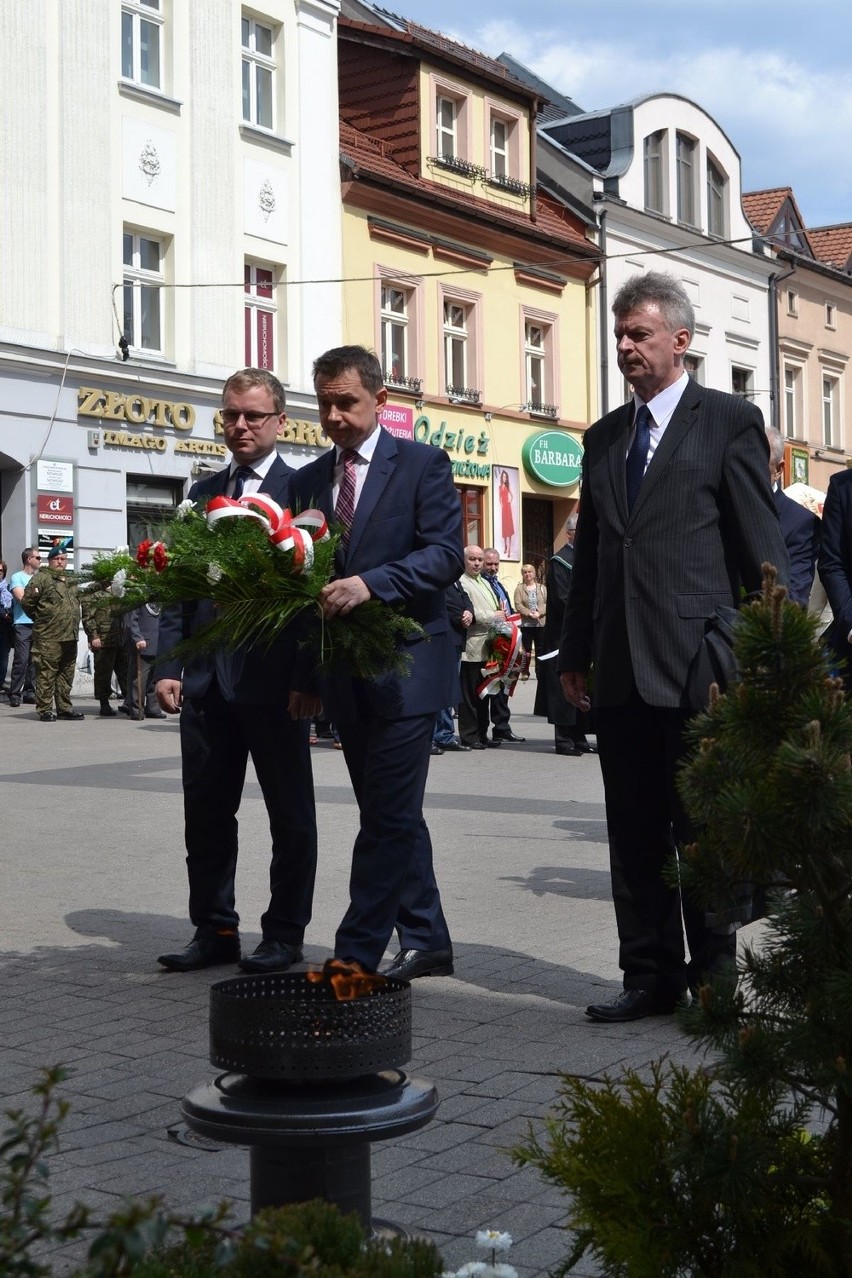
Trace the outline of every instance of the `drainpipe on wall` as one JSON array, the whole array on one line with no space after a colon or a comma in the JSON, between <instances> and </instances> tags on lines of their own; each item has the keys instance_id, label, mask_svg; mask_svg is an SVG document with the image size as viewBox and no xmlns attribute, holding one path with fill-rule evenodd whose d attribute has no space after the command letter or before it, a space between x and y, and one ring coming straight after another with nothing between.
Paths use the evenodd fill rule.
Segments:
<instances>
[{"instance_id":1,"label":"drainpipe on wall","mask_svg":"<svg viewBox=\"0 0 852 1278\"><path fill-rule=\"evenodd\" d=\"M609 335L608 322L608 296L606 266L606 223L607 209L602 209L599 214L601 259L600 268L600 331L599 335L600 349L600 415L604 416L609 410L608 381L608 339Z\"/></svg>"}]
</instances>

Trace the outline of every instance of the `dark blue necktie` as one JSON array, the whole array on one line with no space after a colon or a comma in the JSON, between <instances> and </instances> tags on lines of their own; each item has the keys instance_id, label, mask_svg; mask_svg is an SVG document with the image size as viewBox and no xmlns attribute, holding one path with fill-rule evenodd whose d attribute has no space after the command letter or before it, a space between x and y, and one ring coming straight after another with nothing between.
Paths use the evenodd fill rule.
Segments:
<instances>
[{"instance_id":1,"label":"dark blue necktie","mask_svg":"<svg viewBox=\"0 0 852 1278\"><path fill-rule=\"evenodd\" d=\"M634 438L626 459L626 486L628 511L632 511L637 496L645 473L650 443L650 431L651 415L647 405L642 405L636 413Z\"/></svg>"},{"instance_id":2,"label":"dark blue necktie","mask_svg":"<svg viewBox=\"0 0 852 1278\"><path fill-rule=\"evenodd\" d=\"M232 499L237 500L243 495L245 481L254 477L254 472L250 467L240 466L234 471L234 486L232 494Z\"/></svg>"}]
</instances>

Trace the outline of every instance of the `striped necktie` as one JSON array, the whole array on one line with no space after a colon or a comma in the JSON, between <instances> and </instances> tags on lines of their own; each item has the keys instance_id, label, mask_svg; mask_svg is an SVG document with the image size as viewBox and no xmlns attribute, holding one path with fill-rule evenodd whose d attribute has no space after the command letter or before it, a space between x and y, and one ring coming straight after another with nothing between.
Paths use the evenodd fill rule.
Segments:
<instances>
[{"instance_id":1,"label":"striped necktie","mask_svg":"<svg viewBox=\"0 0 852 1278\"><path fill-rule=\"evenodd\" d=\"M343 527L342 542L345 546L348 542L355 511L356 479L356 467L355 460L358 455L357 450L347 449L341 453L344 469L335 507L335 518Z\"/></svg>"}]
</instances>

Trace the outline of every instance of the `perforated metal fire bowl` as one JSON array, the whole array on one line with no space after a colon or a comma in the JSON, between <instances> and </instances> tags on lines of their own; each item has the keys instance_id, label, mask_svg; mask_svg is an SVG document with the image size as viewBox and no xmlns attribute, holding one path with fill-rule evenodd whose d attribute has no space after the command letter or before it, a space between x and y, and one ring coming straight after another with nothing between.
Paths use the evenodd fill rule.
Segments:
<instances>
[{"instance_id":1,"label":"perforated metal fire bowl","mask_svg":"<svg viewBox=\"0 0 852 1278\"><path fill-rule=\"evenodd\" d=\"M210 991L210 1060L215 1066L261 1079L289 1082L314 1082L347 1079L400 1066L411 1058L411 990L407 982L390 979L371 993L346 1001L337 1001L327 983L309 983L304 972L285 972L230 979L213 984Z\"/></svg>"},{"instance_id":2,"label":"perforated metal fire bowl","mask_svg":"<svg viewBox=\"0 0 852 1278\"><path fill-rule=\"evenodd\" d=\"M210 991L210 1062L229 1072L187 1094L181 1108L189 1128L208 1139L250 1147L251 1210L320 1197L360 1216L366 1230L371 1228L370 1143L417 1131L434 1117L440 1100L430 1080L408 1077L399 1069L411 1056L411 1002L408 982L389 979L371 993L350 1001L337 1001L328 984L308 982L304 971L234 978L213 984Z\"/></svg>"}]
</instances>

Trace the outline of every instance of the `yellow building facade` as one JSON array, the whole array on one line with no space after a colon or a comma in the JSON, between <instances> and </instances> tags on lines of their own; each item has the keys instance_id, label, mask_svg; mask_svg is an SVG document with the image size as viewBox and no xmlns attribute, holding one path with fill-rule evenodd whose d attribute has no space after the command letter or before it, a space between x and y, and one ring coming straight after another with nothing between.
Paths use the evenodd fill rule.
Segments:
<instances>
[{"instance_id":1,"label":"yellow building facade","mask_svg":"<svg viewBox=\"0 0 852 1278\"><path fill-rule=\"evenodd\" d=\"M522 561L541 566L560 542L562 527L577 499L583 430L597 415L596 289L597 251L580 217L535 186L535 96L496 63L443 41L437 58L426 37L411 39L341 19L339 31L345 340L373 347L382 361L390 399L382 423L394 433L448 451L465 514L465 540L500 550L507 582L519 578Z\"/></svg>"}]
</instances>

